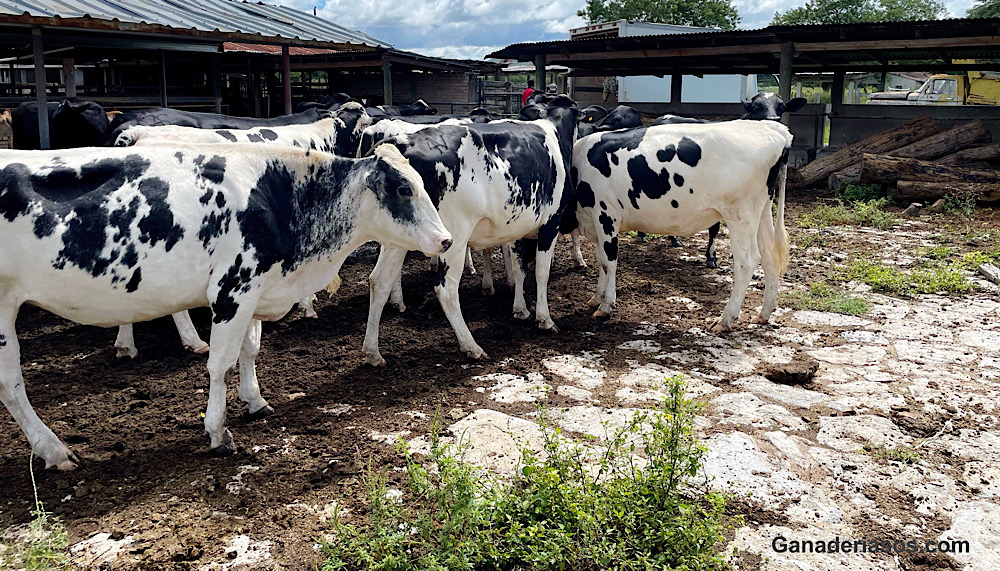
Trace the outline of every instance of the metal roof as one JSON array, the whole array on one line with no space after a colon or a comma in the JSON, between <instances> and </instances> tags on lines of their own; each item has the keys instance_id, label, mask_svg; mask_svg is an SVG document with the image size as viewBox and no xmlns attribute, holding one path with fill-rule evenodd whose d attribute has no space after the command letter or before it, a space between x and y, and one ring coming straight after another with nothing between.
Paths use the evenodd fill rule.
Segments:
<instances>
[{"instance_id":1,"label":"metal roof","mask_svg":"<svg viewBox=\"0 0 1000 571\"><path fill-rule=\"evenodd\" d=\"M180 30L250 35L277 38L348 44L361 44L372 47L391 47L390 43L379 40L359 31L349 29L319 17L292 8L242 0L34 0L22 1L0 0L0 15L19 16L25 15L37 18L59 18L61 27L73 27L74 19L89 19L123 23L157 25Z\"/></svg>"},{"instance_id":2,"label":"metal roof","mask_svg":"<svg viewBox=\"0 0 1000 571\"><path fill-rule=\"evenodd\" d=\"M929 21L787 26L773 26L762 29L570 40L514 44L486 56L492 58L532 61L536 55L545 55L548 63L565 65L574 69L573 75L635 75L739 73L777 73L782 45L792 44L795 70L810 71L918 70L953 66L952 61L959 59L1000 59L1000 18L987 19L956 19ZM996 63L987 63L988 68L998 67Z\"/></svg>"}]
</instances>

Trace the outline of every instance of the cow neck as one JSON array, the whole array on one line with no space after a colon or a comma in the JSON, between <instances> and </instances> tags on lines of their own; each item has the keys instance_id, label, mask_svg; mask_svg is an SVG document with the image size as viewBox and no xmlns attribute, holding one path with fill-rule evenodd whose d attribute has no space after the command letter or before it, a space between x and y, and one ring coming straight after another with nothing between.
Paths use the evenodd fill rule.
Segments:
<instances>
[{"instance_id":1,"label":"cow neck","mask_svg":"<svg viewBox=\"0 0 1000 571\"><path fill-rule=\"evenodd\" d=\"M577 119L569 108L550 108L546 119L555 125L557 135L563 160L567 164L570 159L575 137Z\"/></svg>"}]
</instances>

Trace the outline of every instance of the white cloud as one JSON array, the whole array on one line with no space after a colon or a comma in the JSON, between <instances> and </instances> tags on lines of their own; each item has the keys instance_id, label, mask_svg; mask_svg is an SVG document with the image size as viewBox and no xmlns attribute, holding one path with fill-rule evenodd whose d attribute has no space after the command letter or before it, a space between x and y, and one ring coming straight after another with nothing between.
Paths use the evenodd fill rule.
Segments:
<instances>
[{"instance_id":1,"label":"white cloud","mask_svg":"<svg viewBox=\"0 0 1000 571\"><path fill-rule=\"evenodd\" d=\"M442 46L430 48L403 48L407 51L413 51L428 56L449 59L458 59L481 60L488 54L503 48L505 45L492 45L490 46Z\"/></svg>"}]
</instances>

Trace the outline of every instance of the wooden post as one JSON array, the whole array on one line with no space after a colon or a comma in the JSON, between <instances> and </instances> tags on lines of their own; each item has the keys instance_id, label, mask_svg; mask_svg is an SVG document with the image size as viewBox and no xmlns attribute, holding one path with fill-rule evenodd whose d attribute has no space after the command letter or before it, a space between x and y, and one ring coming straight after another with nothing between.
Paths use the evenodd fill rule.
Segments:
<instances>
[{"instance_id":1,"label":"wooden post","mask_svg":"<svg viewBox=\"0 0 1000 571\"><path fill-rule=\"evenodd\" d=\"M802 89L802 83L803 82L800 81L796 82L796 88L795 93L796 97L802 97L803 92Z\"/></svg>"},{"instance_id":2,"label":"wooden post","mask_svg":"<svg viewBox=\"0 0 1000 571\"><path fill-rule=\"evenodd\" d=\"M216 113L222 113L222 81L220 56L217 54L213 54L211 59L210 78L210 83L212 95L214 102L214 109Z\"/></svg>"},{"instance_id":3,"label":"wooden post","mask_svg":"<svg viewBox=\"0 0 1000 571\"><path fill-rule=\"evenodd\" d=\"M843 105L845 72L841 71L835 71L834 73L831 91L831 105L833 113L839 113Z\"/></svg>"},{"instance_id":4,"label":"wooden post","mask_svg":"<svg viewBox=\"0 0 1000 571\"><path fill-rule=\"evenodd\" d=\"M535 56L534 60L535 70L535 89L544 93L546 90L546 57L543 53Z\"/></svg>"},{"instance_id":5,"label":"wooden post","mask_svg":"<svg viewBox=\"0 0 1000 571\"><path fill-rule=\"evenodd\" d=\"M882 71L880 75L880 79L878 91L885 91L886 89L887 73L886 71Z\"/></svg>"},{"instance_id":6,"label":"wooden post","mask_svg":"<svg viewBox=\"0 0 1000 571\"><path fill-rule=\"evenodd\" d=\"M290 75L291 71L290 66L290 47L287 45L282 45L282 79L283 87L284 109L284 114L292 114L292 109L291 80Z\"/></svg>"},{"instance_id":7,"label":"wooden post","mask_svg":"<svg viewBox=\"0 0 1000 571\"><path fill-rule=\"evenodd\" d=\"M247 61L247 86L248 106L251 116L256 117L261 117L261 92L257 74L253 65L252 59L248 56Z\"/></svg>"},{"instance_id":8,"label":"wooden post","mask_svg":"<svg viewBox=\"0 0 1000 571\"><path fill-rule=\"evenodd\" d=\"M672 74L671 77L670 100L671 105L682 103L682 97L683 75L679 74ZM674 111L678 111L675 108Z\"/></svg>"},{"instance_id":9,"label":"wooden post","mask_svg":"<svg viewBox=\"0 0 1000 571\"><path fill-rule=\"evenodd\" d=\"M68 99L73 99L77 97L76 74L75 63L73 58L65 58L62 60L63 66L63 70L65 90L65 97Z\"/></svg>"},{"instance_id":10,"label":"wooden post","mask_svg":"<svg viewBox=\"0 0 1000 571\"><path fill-rule=\"evenodd\" d=\"M32 40L36 95L36 101L38 109L38 125L40 148L46 150L51 148L49 128L49 120L47 103L46 82L44 63L44 57L42 37L42 30L38 28L32 28Z\"/></svg>"},{"instance_id":11,"label":"wooden post","mask_svg":"<svg viewBox=\"0 0 1000 571\"><path fill-rule=\"evenodd\" d=\"M393 105L393 94L391 62L383 56L383 63L382 67L383 77L383 97L385 105Z\"/></svg>"},{"instance_id":12,"label":"wooden post","mask_svg":"<svg viewBox=\"0 0 1000 571\"><path fill-rule=\"evenodd\" d=\"M159 53L160 57L160 103L161 107L168 107L167 86L165 51L161 49Z\"/></svg>"},{"instance_id":13,"label":"wooden post","mask_svg":"<svg viewBox=\"0 0 1000 571\"><path fill-rule=\"evenodd\" d=\"M779 97L784 101L790 101L793 73L793 57L794 47L791 42L786 42L781 44L779 66ZM781 121L786 124L788 121L787 116L783 115Z\"/></svg>"}]
</instances>

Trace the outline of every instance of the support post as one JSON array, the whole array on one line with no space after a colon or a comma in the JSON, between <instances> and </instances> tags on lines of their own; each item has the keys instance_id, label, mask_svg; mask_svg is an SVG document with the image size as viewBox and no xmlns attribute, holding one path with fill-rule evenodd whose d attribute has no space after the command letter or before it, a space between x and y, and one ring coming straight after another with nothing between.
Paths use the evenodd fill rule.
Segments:
<instances>
[{"instance_id":1,"label":"support post","mask_svg":"<svg viewBox=\"0 0 1000 571\"><path fill-rule=\"evenodd\" d=\"M65 58L62 60L63 66L63 70L65 90L65 97L68 99L73 99L77 97L76 72L74 58Z\"/></svg>"},{"instance_id":2,"label":"support post","mask_svg":"<svg viewBox=\"0 0 1000 571\"><path fill-rule=\"evenodd\" d=\"M292 109L291 80L290 75L291 71L290 66L290 47L287 45L282 45L282 79L283 87L284 109L284 114L292 114Z\"/></svg>"},{"instance_id":3,"label":"support post","mask_svg":"<svg viewBox=\"0 0 1000 571\"><path fill-rule=\"evenodd\" d=\"M160 57L160 103L161 107L168 107L167 88L166 66L165 55L165 51L161 49L159 53Z\"/></svg>"},{"instance_id":4,"label":"support post","mask_svg":"<svg viewBox=\"0 0 1000 571\"><path fill-rule=\"evenodd\" d=\"M38 28L32 28L32 40L36 95L36 100L38 111L38 125L40 148L46 150L51 148L49 128L49 119L47 103L46 82L42 36L42 30Z\"/></svg>"},{"instance_id":5,"label":"support post","mask_svg":"<svg viewBox=\"0 0 1000 571\"><path fill-rule=\"evenodd\" d=\"M391 62L383 57L382 69L383 77L383 99L385 105L393 105L393 92Z\"/></svg>"},{"instance_id":6,"label":"support post","mask_svg":"<svg viewBox=\"0 0 1000 571\"><path fill-rule=\"evenodd\" d=\"M214 101L214 109L216 113L222 113L222 81L220 56L214 53L211 58L210 79L211 90Z\"/></svg>"},{"instance_id":7,"label":"support post","mask_svg":"<svg viewBox=\"0 0 1000 571\"><path fill-rule=\"evenodd\" d=\"M887 73L884 69L880 74L880 78L878 91L885 91L886 89Z\"/></svg>"},{"instance_id":8,"label":"support post","mask_svg":"<svg viewBox=\"0 0 1000 571\"><path fill-rule=\"evenodd\" d=\"M546 89L546 57L543 53L535 56L534 60L535 70L535 89L544 93Z\"/></svg>"},{"instance_id":9,"label":"support post","mask_svg":"<svg viewBox=\"0 0 1000 571\"><path fill-rule=\"evenodd\" d=\"M673 106L682 102L683 75L679 74L671 74L670 101L671 105ZM680 110L673 108L674 113Z\"/></svg>"},{"instance_id":10,"label":"support post","mask_svg":"<svg viewBox=\"0 0 1000 571\"><path fill-rule=\"evenodd\" d=\"M791 87L793 75L793 55L794 47L791 42L786 42L781 45L779 65L779 97L786 102L791 99ZM787 124L787 119L783 113L782 122Z\"/></svg>"},{"instance_id":11,"label":"support post","mask_svg":"<svg viewBox=\"0 0 1000 571\"><path fill-rule=\"evenodd\" d=\"M251 116L256 117L261 117L261 92L257 73L254 68L251 58L247 57L247 86L248 106Z\"/></svg>"},{"instance_id":12,"label":"support post","mask_svg":"<svg viewBox=\"0 0 1000 571\"><path fill-rule=\"evenodd\" d=\"M840 113L844 100L844 87L845 73L842 71L835 71L834 73L831 91L831 107L833 113Z\"/></svg>"}]
</instances>

